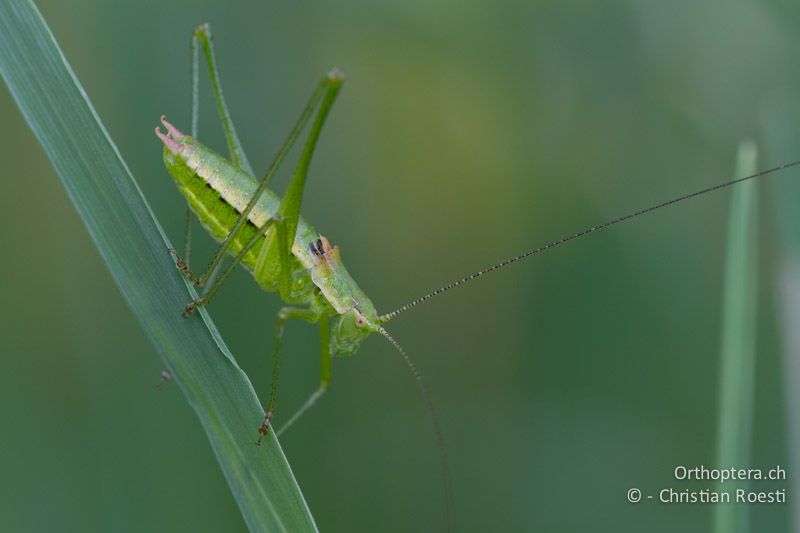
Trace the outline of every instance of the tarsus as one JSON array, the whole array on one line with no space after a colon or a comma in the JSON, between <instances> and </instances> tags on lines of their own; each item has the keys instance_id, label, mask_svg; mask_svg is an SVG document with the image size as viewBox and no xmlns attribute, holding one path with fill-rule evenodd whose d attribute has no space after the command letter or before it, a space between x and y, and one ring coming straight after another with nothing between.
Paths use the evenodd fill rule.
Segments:
<instances>
[{"instance_id":1,"label":"tarsus","mask_svg":"<svg viewBox=\"0 0 800 533\"><path fill-rule=\"evenodd\" d=\"M744 177L725 182L648 207L591 227L535 248L459 279L424 295L387 314L381 315L379 319L381 323L385 323L407 310L440 294L487 274L529 257L559 246L573 240L620 223L683 201L760 177L800 165L800 159Z\"/></svg>"}]
</instances>

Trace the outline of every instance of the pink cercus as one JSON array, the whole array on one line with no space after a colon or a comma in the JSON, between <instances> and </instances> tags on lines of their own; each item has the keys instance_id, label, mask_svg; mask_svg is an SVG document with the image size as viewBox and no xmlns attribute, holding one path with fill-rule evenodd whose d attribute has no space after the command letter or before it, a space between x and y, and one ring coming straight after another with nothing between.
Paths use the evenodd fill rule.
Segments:
<instances>
[{"instance_id":1,"label":"pink cercus","mask_svg":"<svg viewBox=\"0 0 800 533\"><path fill-rule=\"evenodd\" d=\"M175 142L187 136L166 120L166 115L162 115L159 119L168 132L164 134L157 125L155 129L155 134L174 155L184 150L184 147L181 143Z\"/></svg>"}]
</instances>

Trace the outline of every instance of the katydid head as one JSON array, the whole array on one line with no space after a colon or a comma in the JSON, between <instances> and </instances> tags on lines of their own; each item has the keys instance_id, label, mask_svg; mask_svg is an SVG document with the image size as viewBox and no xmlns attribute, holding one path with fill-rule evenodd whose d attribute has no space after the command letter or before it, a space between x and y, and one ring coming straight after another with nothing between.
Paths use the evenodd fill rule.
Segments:
<instances>
[{"instance_id":1,"label":"katydid head","mask_svg":"<svg viewBox=\"0 0 800 533\"><path fill-rule=\"evenodd\" d=\"M359 307L354 305L352 309L342 314L331 330L331 349L334 356L350 356L355 354L363 340L372 333L379 332L381 329L376 316L370 316L366 313L363 313Z\"/></svg>"}]
</instances>

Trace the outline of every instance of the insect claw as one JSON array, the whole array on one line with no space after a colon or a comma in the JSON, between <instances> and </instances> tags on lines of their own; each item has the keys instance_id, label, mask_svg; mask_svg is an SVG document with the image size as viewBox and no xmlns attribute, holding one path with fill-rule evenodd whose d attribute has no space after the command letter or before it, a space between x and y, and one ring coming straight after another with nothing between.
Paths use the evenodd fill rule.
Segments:
<instances>
[{"instance_id":1,"label":"insect claw","mask_svg":"<svg viewBox=\"0 0 800 533\"><path fill-rule=\"evenodd\" d=\"M256 445L260 446L263 437L268 436L271 425L271 419L273 415L273 410L267 410L265 414L264 420L261 425L258 429L259 437L257 440Z\"/></svg>"},{"instance_id":2,"label":"insect claw","mask_svg":"<svg viewBox=\"0 0 800 533\"><path fill-rule=\"evenodd\" d=\"M203 23L195 28L194 33L194 35L198 37L202 36L207 35L210 33L210 27L208 23Z\"/></svg>"},{"instance_id":3,"label":"insect claw","mask_svg":"<svg viewBox=\"0 0 800 533\"><path fill-rule=\"evenodd\" d=\"M173 248L168 248L167 250L170 255L174 256L175 260L175 265L178 270L194 285L199 287L203 285L202 279L198 278L190 268L188 264L181 258L177 251Z\"/></svg>"},{"instance_id":4,"label":"insect claw","mask_svg":"<svg viewBox=\"0 0 800 533\"><path fill-rule=\"evenodd\" d=\"M193 301L186 305L185 309L182 315L185 318L189 318L193 313L196 308L204 303L203 297Z\"/></svg>"},{"instance_id":5,"label":"insect claw","mask_svg":"<svg viewBox=\"0 0 800 533\"><path fill-rule=\"evenodd\" d=\"M269 432L269 426L263 425L262 423L262 426L258 428L259 437L258 438L255 444L260 447L262 442L263 437L267 436Z\"/></svg>"},{"instance_id":6,"label":"insect claw","mask_svg":"<svg viewBox=\"0 0 800 533\"><path fill-rule=\"evenodd\" d=\"M329 80L336 82L340 82L344 80L346 76L343 71L336 67L334 67L328 72L327 76Z\"/></svg>"},{"instance_id":7,"label":"insect claw","mask_svg":"<svg viewBox=\"0 0 800 533\"><path fill-rule=\"evenodd\" d=\"M160 380L156 386L156 390L161 391L163 388L164 384L172 379L172 374L168 369L162 370Z\"/></svg>"}]
</instances>

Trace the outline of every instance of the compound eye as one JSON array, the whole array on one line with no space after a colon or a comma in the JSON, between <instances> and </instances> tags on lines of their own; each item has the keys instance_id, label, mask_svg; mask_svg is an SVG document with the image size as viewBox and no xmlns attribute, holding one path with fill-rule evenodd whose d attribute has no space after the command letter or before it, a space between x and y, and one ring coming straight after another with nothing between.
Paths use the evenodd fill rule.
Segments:
<instances>
[{"instance_id":1,"label":"compound eye","mask_svg":"<svg viewBox=\"0 0 800 533\"><path fill-rule=\"evenodd\" d=\"M358 314L356 320L356 325L360 327L362 327L366 325L367 321L362 315Z\"/></svg>"}]
</instances>

